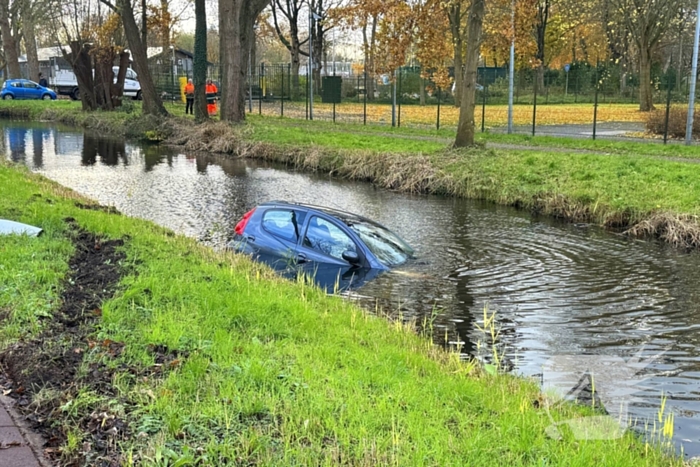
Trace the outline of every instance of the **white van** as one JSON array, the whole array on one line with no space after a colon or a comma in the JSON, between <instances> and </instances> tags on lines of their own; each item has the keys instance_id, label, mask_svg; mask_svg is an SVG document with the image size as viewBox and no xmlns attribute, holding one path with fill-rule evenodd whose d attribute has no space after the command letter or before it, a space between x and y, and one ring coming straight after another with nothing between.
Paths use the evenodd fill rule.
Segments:
<instances>
[{"instance_id":1,"label":"white van","mask_svg":"<svg viewBox=\"0 0 700 467\"><path fill-rule=\"evenodd\" d=\"M66 95L70 96L74 100L80 100L80 93L76 76L71 69L53 69L53 76L49 76L49 84L51 88L55 90L57 94ZM141 99L141 89L136 72L132 68L127 68L124 84L124 96L134 99ZM116 83L116 77L119 71L119 67L115 66L113 69Z\"/></svg>"}]
</instances>

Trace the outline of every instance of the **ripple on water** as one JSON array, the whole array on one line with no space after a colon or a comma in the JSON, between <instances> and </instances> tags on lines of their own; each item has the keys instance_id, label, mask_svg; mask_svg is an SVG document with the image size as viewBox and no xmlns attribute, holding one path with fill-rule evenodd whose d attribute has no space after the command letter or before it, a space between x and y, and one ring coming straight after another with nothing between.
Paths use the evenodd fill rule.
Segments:
<instances>
[{"instance_id":1,"label":"ripple on water","mask_svg":"<svg viewBox=\"0 0 700 467\"><path fill-rule=\"evenodd\" d=\"M23 160L35 170L106 205L113 205L125 214L142 217L215 246L223 245L241 215L256 204L273 199L321 204L356 212L376 219L402 234L417 250L420 260L403 268L403 274L384 274L358 291L344 294L372 309L399 310L408 319L420 320L437 312L434 323L436 341L463 345L466 352L476 351L472 343L483 338L476 329L486 305L496 311L501 340L518 372L536 376L550 357L558 355L611 355L629 359L641 352L644 356L664 354L647 369L650 374L631 409L631 417L654 418L663 393L668 397L668 407L676 413L676 436L688 454L698 455L700 391L700 254L686 254L652 243L632 241L591 228L582 229L548 220L533 219L529 214L484 203L434 197L403 195L377 190L367 184L336 181L235 160L206 156L189 157L161 149L120 143L118 160L104 152L106 144L93 147L98 139L74 132L63 133L47 127L21 128L7 124L3 128L8 159ZM40 131L42 138L32 138L31 131ZM32 145L42 140L41 149Z\"/></svg>"}]
</instances>

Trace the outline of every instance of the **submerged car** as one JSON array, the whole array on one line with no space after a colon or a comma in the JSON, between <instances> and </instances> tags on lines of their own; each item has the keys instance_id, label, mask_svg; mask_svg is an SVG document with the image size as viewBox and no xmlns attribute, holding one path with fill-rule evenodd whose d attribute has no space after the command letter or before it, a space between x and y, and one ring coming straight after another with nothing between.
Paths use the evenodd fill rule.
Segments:
<instances>
[{"instance_id":1,"label":"submerged car","mask_svg":"<svg viewBox=\"0 0 700 467\"><path fill-rule=\"evenodd\" d=\"M291 266L303 265L304 271L314 267L326 271L336 269L341 276L346 276L354 270L366 270L361 273L355 273L353 277L373 277L377 274L366 271L383 271L402 264L414 256L413 249L397 235L382 225L358 215L324 207L283 202L268 202L246 213L235 228L235 235L229 246L232 250L248 254L278 270Z\"/></svg>"},{"instance_id":2,"label":"submerged car","mask_svg":"<svg viewBox=\"0 0 700 467\"><path fill-rule=\"evenodd\" d=\"M0 92L0 96L3 100L20 99L32 99L55 100L57 97L56 93L51 89L42 86L30 80L24 79L9 79L4 82Z\"/></svg>"}]
</instances>

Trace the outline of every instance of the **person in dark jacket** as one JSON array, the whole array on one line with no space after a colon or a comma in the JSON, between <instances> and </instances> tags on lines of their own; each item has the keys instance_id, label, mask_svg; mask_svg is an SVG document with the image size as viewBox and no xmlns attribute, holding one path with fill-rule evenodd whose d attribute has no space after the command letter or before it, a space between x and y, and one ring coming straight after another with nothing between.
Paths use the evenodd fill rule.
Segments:
<instances>
[{"instance_id":1,"label":"person in dark jacket","mask_svg":"<svg viewBox=\"0 0 700 467\"><path fill-rule=\"evenodd\" d=\"M48 83L46 79L44 78L42 73L39 73L39 82L38 84L43 87L48 87Z\"/></svg>"}]
</instances>

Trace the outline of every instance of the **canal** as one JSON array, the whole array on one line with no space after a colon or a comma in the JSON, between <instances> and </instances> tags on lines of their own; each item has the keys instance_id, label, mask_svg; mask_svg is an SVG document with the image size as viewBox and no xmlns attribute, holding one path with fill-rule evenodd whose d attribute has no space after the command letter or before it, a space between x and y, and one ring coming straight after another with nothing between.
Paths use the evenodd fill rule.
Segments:
<instances>
[{"instance_id":1,"label":"canal","mask_svg":"<svg viewBox=\"0 0 700 467\"><path fill-rule=\"evenodd\" d=\"M381 276L345 295L374 311L379 308L395 316L430 322L434 340L475 356L485 352L476 345L490 340L480 329L485 308L496 316L499 350L516 373L540 379L544 368L554 356L615 357L618 366L636 357L650 360L639 369L629 407L629 419L648 420L655 418L663 396L675 417L675 442L688 456L700 455L700 254L681 251L658 243L635 240L603 231L594 226L567 224L511 208L467 200L393 193L362 183L335 180L323 174L298 173L279 167L208 155L189 155L170 148L133 144L73 130L24 122L0 122L4 156L104 204L113 206L126 215L144 218L219 248L231 237L234 225L245 211L264 201L279 200L319 204L358 213L381 222L404 237L416 250L418 258L407 266ZM610 370L614 382L617 367Z\"/></svg>"}]
</instances>

